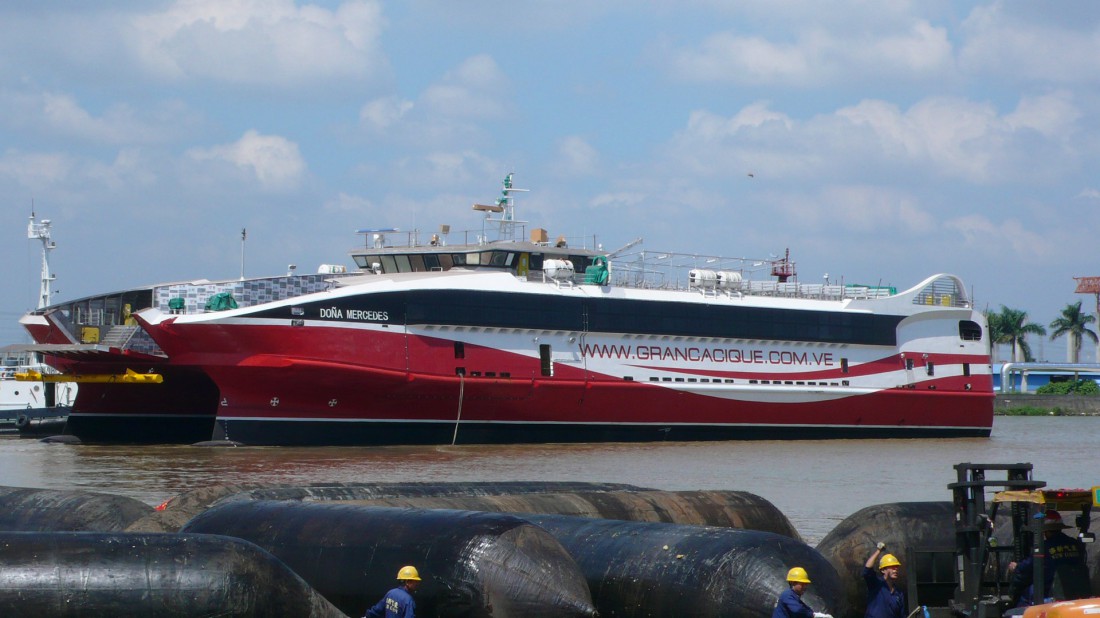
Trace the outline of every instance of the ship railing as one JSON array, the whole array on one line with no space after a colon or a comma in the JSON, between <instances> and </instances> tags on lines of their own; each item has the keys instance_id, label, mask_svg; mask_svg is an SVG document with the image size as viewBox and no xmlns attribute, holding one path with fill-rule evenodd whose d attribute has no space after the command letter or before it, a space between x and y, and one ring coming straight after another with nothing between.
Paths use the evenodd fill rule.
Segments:
<instances>
[{"instance_id":1,"label":"ship railing","mask_svg":"<svg viewBox=\"0 0 1100 618\"><path fill-rule=\"evenodd\" d=\"M768 279L774 259L726 258L712 256L641 251L618 256L611 264L611 285L623 287L679 291L690 290L708 297L727 296L731 297L752 296L765 296L827 300L870 299L887 298L898 293L893 287L880 285L846 285L842 282L808 283ZM735 273L741 278L738 283L716 285L709 280L691 285L690 270L710 270L721 273ZM956 288L947 289L947 283L939 282L938 286L946 289L932 295L938 304ZM576 283L583 283L583 275L578 273Z\"/></svg>"},{"instance_id":2,"label":"ship railing","mask_svg":"<svg viewBox=\"0 0 1100 618\"><path fill-rule=\"evenodd\" d=\"M913 296L913 304L966 308L970 308L972 304L965 288L962 283L957 277L950 275L941 275L934 279Z\"/></svg>"}]
</instances>

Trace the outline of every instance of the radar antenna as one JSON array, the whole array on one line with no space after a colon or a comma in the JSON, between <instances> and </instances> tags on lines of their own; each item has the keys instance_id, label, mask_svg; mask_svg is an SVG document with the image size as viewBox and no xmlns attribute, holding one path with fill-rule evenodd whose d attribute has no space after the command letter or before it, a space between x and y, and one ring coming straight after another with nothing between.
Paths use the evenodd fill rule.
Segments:
<instances>
[{"instance_id":1,"label":"radar antenna","mask_svg":"<svg viewBox=\"0 0 1100 618\"><path fill-rule=\"evenodd\" d=\"M50 272L49 259L49 253L56 248L56 244L51 240L50 230L51 222L48 218L36 222L36 216L32 206L28 229L28 239L42 241L42 265L39 298L36 308L41 309L49 305L51 301L51 283L57 278Z\"/></svg>"}]
</instances>

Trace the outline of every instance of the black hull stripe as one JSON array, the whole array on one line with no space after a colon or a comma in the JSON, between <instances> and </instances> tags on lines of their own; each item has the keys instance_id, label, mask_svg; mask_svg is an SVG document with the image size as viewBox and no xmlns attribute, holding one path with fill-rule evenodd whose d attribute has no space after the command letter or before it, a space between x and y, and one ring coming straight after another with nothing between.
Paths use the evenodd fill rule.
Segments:
<instances>
[{"instance_id":1,"label":"black hull stripe","mask_svg":"<svg viewBox=\"0 0 1100 618\"><path fill-rule=\"evenodd\" d=\"M348 316L368 316L370 321L407 326L434 325L673 336L892 346L896 345L896 329L903 316L848 312L728 306L712 304L667 301L564 297L548 294L533 294L467 290L416 290L410 291L369 293L333 300L258 310L245 316L270 319L329 320L341 323Z\"/></svg>"},{"instance_id":2,"label":"black hull stripe","mask_svg":"<svg viewBox=\"0 0 1100 618\"><path fill-rule=\"evenodd\" d=\"M289 420L242 420L216 421L211 416L204 419L167 419L134 415L70 418L67 432L89 442L122 443L194 443L215 438L259 445L331 446L352 445L431 445L450 444L455 435L453 423L380 422ZM813 425L607 424L545 423L461 423L457 435L457 444L567 443L756 440L891 438L920 439L990 437L989 427L929 427Z\"/></svg>"}]
</instances>

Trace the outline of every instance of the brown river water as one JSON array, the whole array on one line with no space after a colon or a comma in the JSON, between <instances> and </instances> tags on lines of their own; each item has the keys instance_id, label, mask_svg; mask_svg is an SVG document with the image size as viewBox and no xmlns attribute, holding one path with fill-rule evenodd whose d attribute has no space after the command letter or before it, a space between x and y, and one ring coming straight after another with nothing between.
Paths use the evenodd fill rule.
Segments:
<instances>
[{"instance_id":1,"label":"brown river water","mask_svg":"<svg viewBox=\"0 0 1100 618\"><path fill-rule=\"evenodd\" d=\"M50 444L14 437L0 437L0 485L56 489L79 489L127 496L155 505L191 489L229 483L297 484L327 482L458 481L579 481L624 483L664 490L720 489L752 492L772 502L789 518L808 543L815 544L839 522L865 506L893 502L950 500L947 484L955 479L954 463L1033 463L1035 477L1053 487L1089 488L1100 484L1100 417L996 417L991 439L774 441L688 443L401 447L272 447L116 446Z\"/></svg>"}]
</instances>

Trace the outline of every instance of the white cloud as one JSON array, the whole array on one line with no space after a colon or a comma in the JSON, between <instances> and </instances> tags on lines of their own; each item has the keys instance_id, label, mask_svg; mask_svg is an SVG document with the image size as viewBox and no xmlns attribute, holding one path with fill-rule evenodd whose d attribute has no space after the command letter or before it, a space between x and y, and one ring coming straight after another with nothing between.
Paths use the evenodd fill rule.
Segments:
<instances>
[{"instance_id":1,"label":"white cloud","mask_svg":"<svg viewBox=\"0 0 1100 618\"><path fill-rule=\"evenodd\" d=\"M339 194L325 202L324 209L331 212L335 211L357 213L361 214L371 212L374 207L373 202L369 199L360 196L350 195L341 191Z\"/></svg>"},{"instance_id":2,"label":"white cloud","mask_svg":"<svg viewBox=\"0 0 1100 618\"><path fill-rule=\"evenodd\" d=\"M271 190L291 189L298 186L305 172L305 163L296 144L280 136L261 135L254 130L250 130L236 142L207 149L193 149L187 152L189 157L197 161L210 161L230 163L240 169L248 171L264 189Z\"/></svg>"},{"instance_id":3,"label":"white cloud","mask_svg":"<svg viewBox=\"0 0 1100 618\"><path fill-rule=\"evenodd\" d=\"M959 52L959 64L964 70L974 73L988 73L1000 75L1015 81L1026 80L1071 84L1086 83L1095 84L1100 73L1100 34L1096 27L1095 9L1090 7L1091 20L1084 19L1078 24L1049 24L1028 15L1026 3L1006 3L997 1L976 7L962 24L962 31L966 36ZM1061 7L1048 13L1061 13Z\"/></svg>"},{"instance_id":4,"label":"white cloud","mask_svg":"<svg viewBox=\"0 0 1100 618\"><path fill-rule=\"evenodd\" d=\"M383 97L369 102L361 107L359 117L361 126L380 131L387 129L403 119L414 108L414 103L397 97Z\"/></svg>"},{"instance_id":5,"label":"white cloud","mask_svg":"<svg viewBox=\"0 0 1100 618\"><path fill-rule=\"evenodd\" d=\"M1077 196L1078 198L1091 199L1100 199L1100 190L1093 188L1086 188L1081 191Z\"/></svg>"},{"instance_id":6,"label":"white cloud","mask_svg":"<svg viewBox=\"0 0 1100 618\"><path fill-rule=\"evenodd\" d=\"M142 144L163 143L199 125L196 114L181 103L170 101L138 109L129 104L122 103L109 106L101 115L95 115L83 107L72 95L54 92L25 93L20 92L0 92L0 109L5 110L0 116L0 124L7 125L14 131L32 130L70 140L80 140L102 144Z\"/></svg>"},{"instance_id":7,"label":"white cloud","mask_svg":"<svg viewBox=\"0 0 1100 618\"><path fill-rule=\"evenodd\" d=\"M60 184L67 179L74 167L75 163L68 155L56 153L32 153L9 149L0 158L0 176L7 177L11 179L21 186L33 189L47 187Z\"/></svg>"},{"instance_id":8,"label":"white cloud","mask_svg":"<svg viewBox=\"0 0 1100 618\"><path fill-rule=\"evenodd\" d=\"M458 117L482 119L498 117L504 110L503 97L507 89L507 80L496 63L490 56L482 54L467 59L424 92L421 99L428 111L452 117Z\"/></svg>"},{"instance_id":9,"label":"white cloud","mask_svg":"<svg viewBox=\"0 0 1100 618\"><path fill-rule=\"evenodd\" d=\"M1006 122L1015 129L1026 128L1036 130L1046 137L1054 139L1065 139L1074 133L1074 125L1082 116L1081 111L1074 105L1072 93L1065 91L1060 91L1044 96L1023 98L1015 111L1005 116Z\"/></svg>"},{"instance_id":10,"label":"white cloud","mask_svg":"<svg viewBox=\"0 0 1100 618\"><path fill-rule=\"evenodd\" d=\"M973 214L948 220L944 224L947 229L952 230L963 236L964 240L974 248L988 255L1011 255L1014 259L1045 258L1061 254L1060 243L1050 236L1039 233L1033 230L1032 226L1026 226L1016 219L1010 219L997 223L980 214Z\"/></svg>"},{"instance_id":11,"label":"white cloud","mask_svg":"<svg viewBox=\"0 0 1100 618\"><path fill-rule=\"evenodd\" d=\"M648 196L646 193L638 192L615 192L611 193L603 193L595 195L591 200L591 206L598 208L625 208L634 207L644 203Z\"/></svg>"},{"instance_id":12,"label":"white cloud","mask_svg":"<svg viewBox=\"0 0 1100 618\"><path fill-rule=\"evenodd\" d=\"M918 200L913 196L902 194L892 188L862 185L838 185L825 187L816 195L808 198L792 197L778 205L789 224L805 228L826 227L835 231L880 232L885 229L890 229L900 236L923 235L935 230L937 225L935 217L920 207Z\"/></svg>"},{"instance_id":13,"label":"white cloud","mask_svg":"<svg viewBox=\"0 0 1100 618\"><path fill-rule=\"evenodd\" d=\"M315 5L297 6L293 0L179 0L163 11L135 17L131 20L136 58L151 72L172 79L209 79L237 84L287 85L338 79L361 79L372 74L384 63L378 40L385 25L380 4L374 0L354 0L340 4L336 10L328 10Z\"/></svg>"},{"instance_id":14,"label":"white cloud","mask_svg":"<svg viewBox=\"0 0 1100 618\"><path fill-rule=\"evenodd\" d=\"M951 46L944 28L934 26L924 20L912 20L905 29L882 32L849 33L824 30L817 26L809 26L797 33L792 42L781 42L760 36L745 36L729 31L712 34L696 46L671 50L669 64L670 73L682 78L695 81L758 84L785 84L800 87L817 86L837 81L865 80L868 76L929 75L949 70L953 63Z\"/></svg>"},{"instance_id":15,"label":"white cloud","mask_svg":"<svg viewBox=\"0 0 1100 618\"><path fill-rule=\"evenodd\" d=\"M597 172L599 164L599 153L582 137L573 135L564 137L558 141L557 148L558 161L555 166L560 173L571 175L589 175Z\"/></svg>"},{"instance_id":16,"label":"white cloud","mask_svg":"<svg viewBox=\"0 0 1100 618\"><path fill-rule=\"evenodd\" d=\"M497 120L506 116L512 100L507 79L493 59L489 55L479 54L465 59L430 85L412 102L393 95L369 101L359 109L359 125L374 135L387 136L398 148L413 148L425 152L456 152L478 146L486 141L493 128L483 126L486 121Z\"/></svg>"},{"instance_id":17,"label":"white cloud","mask_svg":"<svg viewBox=\"0 0 1100 618\"><path fill-rule=\"evenodd\" d=\"M753 171L758 177L819 178L835 184L838 178L861 178L869 170L916 177L929 175L980 184L1056 178L1081 165L1088 146L1080 144L1076 124L1081 115L1068 95L1058 93L1022 99L1014 110L1002 115L993 105L956 97L932 97L919 101L904 111L891 102L871 99L799 122L758 102L745 107L728 117L704 110L692 111L683 130L670 141L666 164L699 176L725 176Z\"/></svg>"}]
</instances>

